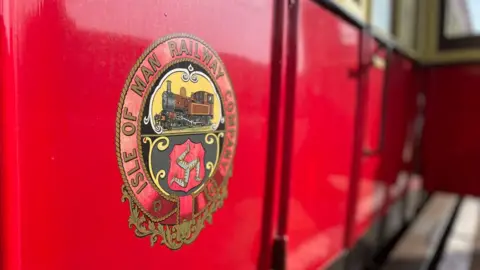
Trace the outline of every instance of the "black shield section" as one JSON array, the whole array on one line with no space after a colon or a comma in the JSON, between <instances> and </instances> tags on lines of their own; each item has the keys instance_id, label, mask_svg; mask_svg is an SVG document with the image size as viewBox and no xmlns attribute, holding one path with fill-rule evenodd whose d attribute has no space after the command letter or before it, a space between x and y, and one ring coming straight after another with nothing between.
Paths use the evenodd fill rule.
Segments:
<instances>
[{"instance_id":1,"label":"black shield section","mask_svg":"<svg viewBox=\"0 0 480 270\"><path fill-rule=\"evenodd\" d=\"M157 146L160 141L151 146L153 147L151 156L149 156L150 146L150 142L144 142L142 139L142 152L145 165L147 168L151 158L152 164L152 178L164 169L166 173L164 178L158 181L162 189L169 194L177 196L185 196L191 194L201 187L201 184L187 192L173 190L169 187L168 180L168 176L171 162L170 159L170 155L175 145L183 145L189 138L192 143L200 143L203 147L205 151L204 164L202 164L205 174L201 182L204 183L208 178L211 172L206 166L209 161L216 165L217 159L217 151L220 151L223 144L223 137L218 137L219 143L216 138L211 134L209 138L214 140L212 144L208 144L206 140L206 134L186 135L172 135L168 136L169 144L165 150L160 151ZM157 137L152 136L151 138L153 143ZM218 134L214 135L218 136Z\"/></svg>"}]
</instances>

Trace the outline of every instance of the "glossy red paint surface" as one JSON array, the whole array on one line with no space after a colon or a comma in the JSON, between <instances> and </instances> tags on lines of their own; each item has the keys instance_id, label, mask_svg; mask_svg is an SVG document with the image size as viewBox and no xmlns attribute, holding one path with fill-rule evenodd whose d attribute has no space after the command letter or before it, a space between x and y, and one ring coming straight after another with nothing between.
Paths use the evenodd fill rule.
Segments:
<instances>
[{"instance_id":1,"label":"glossy red paint surface","mask_svg":"<svg viewBox=\"0 0 480 270\"><path fill-rule=\"evenodd\" d=\"M417 82L418 76L411 61L396 53L391 56L391 62L389 70L390 75L388 85L388 91L386 97L385 116L386 114L385 129L385 139L381 165L379 169L379 175L389 186L389 191L388 198L390 205L405 193L407 185L408 177L403 175L398 174L405 169L405 165L412 157L404 156L405 147L411 147L413 138L411 134L413 131L413 125L417 111L416 102L416 97L419 90L419 86Z\"/></svg>"},{"instance_id":2,"label":"glossy red paint surface","mask_svg":"<svg viewBox=\"0 0 480 270\"><path fill-rule=\"evenodd\" d=\"M383 95L384 69L372 65L366 72L366 87L361 91L365 101L364 108L364 129L362 149L361 166L360 178L358 180L358 184L355 207L353 212L355 216L353 238L348 240L352 246L359 238L363 236L373 223L378 212L385 201L385 184L381 182L377 172L380 163L381 139L380 128L381 130ZM376 53L374 51L378 44L374 43L373 38L367 38L366 43L365 56L368 60L375 55L382 59L386 58L382 49ZM366 152L371 152L372 154L366 156Z\"/></svg>"},{"instance_id":3,"label":"glossy red paint surface","mask_svg":"<svg viewBox=\"0 0 480 270\"><path fill-rule=\"evenodd\" d=\"M480 82L480 65L457 65L449 67L433 67L425 74L426 88L425 126L422 141L422 170L424 177L426 190L439 190L467 194L480 195L480 188L478 184L480 155L480 127L477 123L480 115L480 93L477 86Z\"/></svg>"},{"instance_id":4,"label":"glossy red paint surface","mask_svg":"<svg viewBox=\"0 0 480 270\"><path fill-rule=\"evenodd\" d=\"M294 136L288 229L287 264L288 269L314 269L323 265L333 258L342 250L347 210L347 200L351 162L357 82L355 77L350 76L351 71L358 67L358 30L330 13L311 1L300 1L297 56L296 102Z\"/></svg>"},{"instance_id":5,"label":"glossy red paint surface","mask_svg":"<svg viewBox=\"0 0 480 270\"><path fill-rule=\"evenodd\" d=\"M184 1L103 1L3 0L2 19L5 32L2 36L2 122L7 128L2 131L3 152L2 193L2 225L3 269L156 269L160 268L197 269L255 269L260 251L261 212L265 185L266 144L267 140L272 8L272 1ZM202 38L218 52L228 70L236 92L240 126L233 174L229 186L229 197L194 243L174 252L160 245L150 247L149 239L138 239L128 226L129 204L120 202L122 181L115 156L115 119L120 93L129 71L143 51L157 38L176 32L186 32Z\"/></svg>"},{"instance_id":6,"label":"glossy red paint surface","mask_svg":"<svg viewBox=\"0 0 480 270\"><path fill-rule=\"evenodd\" d=\"M349 241L353 243L363 236L373 223L376 215L385 201L385 185L378 176L378 170L380 163L380 157L378 152L372 155L364 155L361 160L361 172L358 185L356 206L355 213L354 238ZM382 99L384 70L373 67L369 70L368 81L368 95L365 106L366 113L364 142L362 150L376 151L380 146L380 130L383 100Z\"/></svg>"},{"instance_id":7,"label":"glossy red paint surface","mask_svg":"<svg viewBox=\"0 0 480 270\"><path fill-rule=\"evenodd\" d=\"M382 214L387 214L387 220L384 235L386 239L395 235L401 228L405 219L405 206L411 203L407 201L401 202L402 199L408 200L406 197L408 187L410 192L418 192L418 185L409 185L411 175L411 171L404 164L409 162L409 157L405 155L406 151L414 152L407 148L413 146L411 133L413 132L412 126L416 112L416 96L419 89L417 83L417 75L413 65L410 60L406 59L397 53L393 53L391 59L388 71L389 72L388 85L385 101L385 138L383 150L381 156L381 161L378 172L379 178L383 180L388 188L387 198L386 203L383 208Z\"/></svg>"},{"instance_id":8,"label":"glossy red paint surface","mask_svg":"<svg viewBox=\"0 0 480 270\"><path fill-rule=\"evenodd\" d=\"M358 191L358 201L356 201L354 235L350 242L352 244L365 234L372 225L375 218L384 215L406 190L408 178L400 174L403 169L403 152L408 136L408 128L412 121L416 109L415 104L415 96L418 90L415 84L415 74L411 62L398 54L393 52L390 58L384 48L375 54L385 60L388 67L385 69L372 66L368 75L368 87L364 93L367 97L366 104L364 149L374 153L362 156L362 168Z\"/></svg>"}]
</instances>

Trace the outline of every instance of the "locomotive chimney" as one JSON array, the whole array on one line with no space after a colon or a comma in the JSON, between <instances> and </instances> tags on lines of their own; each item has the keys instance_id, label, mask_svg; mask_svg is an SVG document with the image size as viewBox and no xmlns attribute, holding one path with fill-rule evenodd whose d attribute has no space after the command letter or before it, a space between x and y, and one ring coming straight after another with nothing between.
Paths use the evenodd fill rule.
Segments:
<instances>
[{"instance_id":1,"label":"locomotive chimney","mask_svg":"<svg viewBox=\"0 0 480 270\"><path fill-rule=\"evenodd\" d=\"M171 81L169 80L166 81L167 85L167 92L171 93Z\"/></svg>"}]
</instances>

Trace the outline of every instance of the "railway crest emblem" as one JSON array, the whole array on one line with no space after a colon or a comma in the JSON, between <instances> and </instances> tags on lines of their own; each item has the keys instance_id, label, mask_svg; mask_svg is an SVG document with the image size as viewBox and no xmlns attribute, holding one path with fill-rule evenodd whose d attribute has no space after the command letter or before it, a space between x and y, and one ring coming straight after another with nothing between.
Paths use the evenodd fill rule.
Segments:
<instances>
[{"instance_id":1,"label":"railway crest emblem","mask_svg":"<svg viewBox=\"0 0 480 270\"><path fill-rule=\"evenodd\" d=\"M117 159L124 182L122 189L123 194L122 201L128 201L130 208L129 225L138 237L150 237L151 246L158 242L172 249L179 249L184 244L192 244L206 224L212 222L212 215L222 206L227 194L227 186L231 173L237 138L237 107L232 85L224 65L216 52L200 39L186 34L178 34L164 37L156 41L144 52L131 71L123 89L118 107L116 126L116 137Z\"/></svg>"}]
</instances>

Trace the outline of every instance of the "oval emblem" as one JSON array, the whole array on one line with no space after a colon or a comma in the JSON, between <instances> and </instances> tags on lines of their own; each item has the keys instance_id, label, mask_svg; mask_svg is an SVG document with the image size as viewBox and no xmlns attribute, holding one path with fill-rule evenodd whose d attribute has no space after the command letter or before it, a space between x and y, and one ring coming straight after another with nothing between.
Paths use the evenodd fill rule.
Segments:
<instances>
[{"instance_id":1,"label":"oval emblem","mask_svg":"<svg viewBox=\"0 0 480 270\"><path fill-rule=\"evenodd\" d=\"M217 53L202 40L187 34L179 34L165 37L155 42L144 52L131 71L123 89L118 107L116 127L116 136L117 158L124 183L122 187L123 194L122 201L129 200L130 210L129 227L133 226L138 237L150 236L150 242L153 246L161 238L160 243L171 249L178 249L184 244L192 243L204 227L206 221L211 222L213 213L222 206L227 194L227 185L231 172L237 137L237 109L234 91L226 69Z\"/></svg>"}]
</instances>

